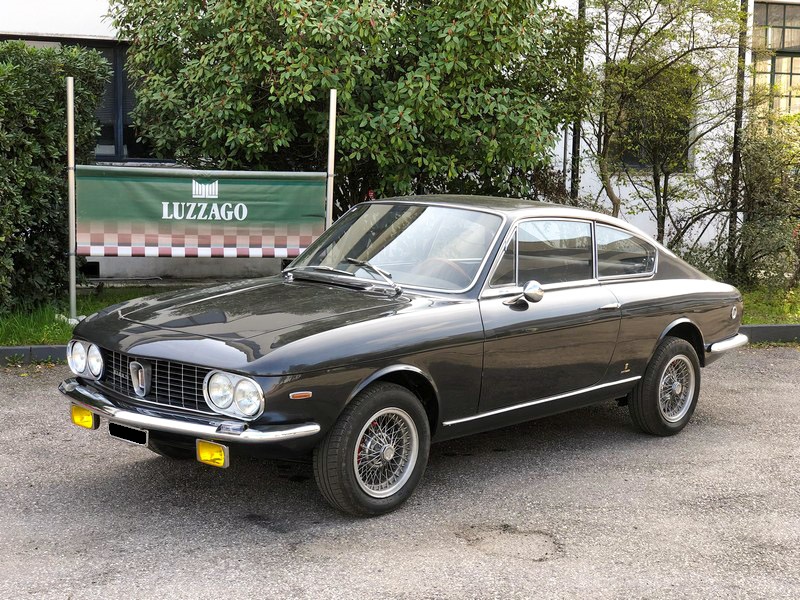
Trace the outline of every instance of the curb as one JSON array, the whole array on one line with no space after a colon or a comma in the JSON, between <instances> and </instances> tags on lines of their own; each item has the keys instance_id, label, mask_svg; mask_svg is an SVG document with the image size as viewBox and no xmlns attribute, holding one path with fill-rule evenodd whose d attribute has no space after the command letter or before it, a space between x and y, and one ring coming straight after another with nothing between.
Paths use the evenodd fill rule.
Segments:
<instances>
[{"instance_id":1,"label":"curb","mask_svg":"<svg viewBox=\"0 0 800 600\"><path fill-rule=\"evenodd\" d=\"M781 324L777 325L744 325L740 327L740 332L748 336L750 342L795 342L800 341L800 325L786 325Z\"/></svg>"},{"instance_id":2,"label":"curb","mask_svg":"<svg viewBox=\"0 0 800 600\"><path fill-rule=\"evenodd\" d=\"M64 361L66 353L66 345L36 345L32 346L22 346L0 347L0 366L4 366L11 360L24 364L34 362L51 360ZM765 342L800 342L800 324L796 325L742 325L739 331L748 337L750 342L760 343Z\"/></svg>"},{"instance_id":3,"label":"curb","mask_svg":"<svg viewBox=\"0 0 800 600\"><path fill-rule=\"evenodd\" d=\"M66 345L35 345L33 346L22 346L0 347L0 366L4 366L11 362L25 364L36 362L52 360L53 361L66 361Z\"/></svg>"}]
</instances>

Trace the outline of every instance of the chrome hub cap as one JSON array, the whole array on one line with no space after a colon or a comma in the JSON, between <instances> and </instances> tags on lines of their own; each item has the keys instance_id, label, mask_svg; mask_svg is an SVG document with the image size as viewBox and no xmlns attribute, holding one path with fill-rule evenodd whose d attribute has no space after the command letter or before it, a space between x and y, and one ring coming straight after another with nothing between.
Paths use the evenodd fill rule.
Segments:
<instances>
[{"instance_id":1,"label":"chrome hub cap","mask_svg":"<svg viewBox=\"0 0 800 600\"><path fill-rule=\"evenodd\" d=\"M357 481L361 489L370 496L377 498L384 498L392 495L402 488L412 474L416 462L419 446L417 430L412 418L400 408L386 408L378 412L369 419L359 434L354 453L354 469Z\"/></svg>"},{"instance_id":2,"label":"chrome hub cap","mask_svg":"<svg viewBox=\"0 0 800 600\"><path fill-rule=\"evenodd\" d=\"M395 454L395 450L393 446L388 445L383 448L382 455L383 462L387 462L392 460Z\"/></svg>"},{"instance_id":3,"label":"chrome hub cap","mask_svg":"<svg viewBox=\"0 0 800 600\"><path fill-rule=\"evenodd\" d=\"M665 420L672 423L680 421L688 412L692 403L695 385L695 372L692 362L685 355L677 355L670 360L662 373L659 389L659 409Z\"/></svg>"}]
</instances>

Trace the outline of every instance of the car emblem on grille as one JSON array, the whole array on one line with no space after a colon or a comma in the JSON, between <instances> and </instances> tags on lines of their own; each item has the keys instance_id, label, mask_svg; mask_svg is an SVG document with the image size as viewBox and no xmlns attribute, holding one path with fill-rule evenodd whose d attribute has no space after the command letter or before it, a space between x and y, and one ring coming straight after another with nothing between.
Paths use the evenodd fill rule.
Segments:
<instances>
[{"instance_id":1,"label":"car emblem on grille","mask_svg":"<svg viewBox=\"0 0 800 600\"><path fill-rule=\"evenodd\" d=\"M129 366L132 387L137 396L144 397L150 392L151 372L151 366L148 364L136 361L132 361Z\"/></svg>"}]
</instances>

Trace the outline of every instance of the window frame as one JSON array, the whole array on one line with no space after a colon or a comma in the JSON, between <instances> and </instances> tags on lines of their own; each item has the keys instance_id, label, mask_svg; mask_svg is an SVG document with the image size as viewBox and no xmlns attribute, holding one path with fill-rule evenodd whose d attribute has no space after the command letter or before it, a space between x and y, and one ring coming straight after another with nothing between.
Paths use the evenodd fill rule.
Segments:
<instances>
[{"instance_id":1,"label":"window frame","mask_svg":"<svg viewBox=\"0 0 800 600\"><path fill-rule=\"evenodd\" d=\"M624 282L629 281L648 280L654 278L658 271L660 255L659 248L645 237L631 230L611 224L589 219L562 217L543 217L535 217L523 218L513 222L506 233L490 268L479 297L481 299L497 298L519 294L524 287L518 284L519 253L518 248L519 240L518 229L521 224L532 221L565 221L589 224L591 228L593 277L589 279L544 284L540 287L545 291L587 287L620 281ZM598 266L598 249L596 228L599 225L623 232L639 240L652 248L655 252L652 271L645 273L614 275L599 277ZM506 285L492 286L491 281L503 258L504 252L513 238L515 242L514 263L515 281L514 285Z\"/></svg>"},{"instance_id":2,"label":"window frame","mask_svg":"<svg viewBox=\"0 0 800 600\"><path fill-rule=\"evenodd\" d=\"M113 104L110 108L114 118L112 126L114 131L114 153L97 154L97 147L100 135L95 139L95 146L92 153L95 162L102 164L132 163L153 164L175 164L175 159L164 159L156 158L153 154L152 149L149 150L150 156L136 157L126 156L124 148L125 128L125 114L124 99L128 91L125 87L125 82L127 75L125 68L125 55L130 45L127 41L104 38L16 33L0 33L0 41L18 40L30 44L42 43L56 45L60 47L78 46L82 48L95 50L110 49L113 55L109 65L112 70L111 83L114 91L113 98ZM132 87L129 93L134 93Z\"/></svg>"},{"instance_id":3,"label":"window frame","mask_svg":"<svg viewBox=\"0 0 800 600\"><path fill-rule=\"evenodd\" d=\"M595 222L593 229L593 237L595 261L595 277L601 282L612 280L646 279L654 277L658 270L659 254L658 247L643 237L629 230L609 224ZM654 253L653 268L649 272L628 274L600 276L599 272L598 245L596 230L597 225L622 232L638 240L647 246L653 249Z\"/></svg>"}]
</instances>

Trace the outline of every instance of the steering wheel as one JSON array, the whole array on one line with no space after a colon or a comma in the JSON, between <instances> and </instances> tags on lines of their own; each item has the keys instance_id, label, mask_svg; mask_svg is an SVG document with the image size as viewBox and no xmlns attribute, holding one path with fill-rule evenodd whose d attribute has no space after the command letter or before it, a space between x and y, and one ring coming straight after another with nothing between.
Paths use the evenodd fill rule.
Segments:
<instances>
[{"instance_id":1,"label":"steering wheel","mask_svg":"<svg viewBox=\"0 0 800 600\"><path fill-rule=\"evenodd\" d=\"M471 282L472 278L463 268L460 264L454 261L437 257L432 257L425 260L414 268L414 272L445 280L463 287L467 285Z\"/></svg>"}]
</instances>

